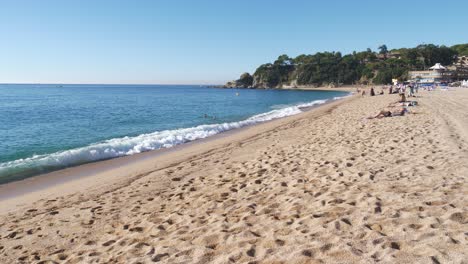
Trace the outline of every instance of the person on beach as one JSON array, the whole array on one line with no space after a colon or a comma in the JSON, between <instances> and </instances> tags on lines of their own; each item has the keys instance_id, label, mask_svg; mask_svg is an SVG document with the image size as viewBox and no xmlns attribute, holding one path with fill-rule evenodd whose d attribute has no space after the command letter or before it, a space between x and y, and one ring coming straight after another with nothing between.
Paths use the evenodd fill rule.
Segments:
<instances>
[{"instance_id":1,"label":"person on beach","mask_svg":"<svg viewBox=\"0 0 468 264\"><path fill-rule=\"evenodd\" d=\"M409 111L407 109L403 107L404 108L401 108L392 112L392 111L387 110L383 110L379 112L376 116L372 117L367 118L370 119L378 118L378 119L386 117L401 116L402 116Z\"/></svg>"},{"instance_id":2,"label":"person on beach","mask_svg":"<svg viewBox=\"0 0 468 264\"><path fill-rule=\"evenodd\" d=\"M392 112L387 110L383 110L381 111L377 114L377 115L373 117L369 117L369 119L377 118L390 117L392 116Z\"/></svg>"},{"instance_id":3,"label":"person on beach","mask_svg":"<svg viewBox=\"0 0 468 264\"><path fill-rule=\"evenodd\" d=\"M399 106L406 107L411 107L419 105L417 101L407 101L405 102L397 102L391 103L387 106L390 107L395 107Z\"/></svg>"},{"instance_id":4,"label":"person on beach","mask_svg":"<svg viewBox=\"0 0 468 264\"><path fill-rule=\"evenodd\" d=\"M402 103L406 102L406 97L405 93L400 93L400 101L398 101Z\"/></svg>"},{"instance_id":5,"label":"person on beach","mask_svg":"<svg viewBox=\"0 0 468 264\"><path fill-rule=\"evenodd\" d=\"M375 92L373 86L370 91L370 96L375 96Z\"/></svg>"},{"instance_id":6,"label":"person on beach","mask_svg":"<svg viewBox=\"0 0 468 264\"><path fill-rule=\"evenodd\" d=\"M363 88L361 95L361 97L364 97L366 94L365 90Z\"/></svg>"},{"instance_id":7,"label":"person on beach","mask_svg":"<svg viewBox=\"0 0 468 264\"><path fill-rule=\"evenodd\" d=\"M409 86L410 90L410 94L409 95L410 97L414 97L415 95L414 90L414 86L412 85Z\"/></svg>"}]
</instances>

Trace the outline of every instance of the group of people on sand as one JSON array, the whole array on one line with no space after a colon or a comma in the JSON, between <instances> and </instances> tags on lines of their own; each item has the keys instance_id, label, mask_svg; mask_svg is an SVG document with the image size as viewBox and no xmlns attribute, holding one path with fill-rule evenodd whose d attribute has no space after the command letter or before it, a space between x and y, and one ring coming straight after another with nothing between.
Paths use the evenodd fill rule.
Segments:
<instances>
[{"instance_id":1,"label":"group of people on sand","mask_svg":"<svg viewBox=\"0 0 468 264\"><path fill-rule=\"evenodd\" d=\"M389 94L397 93L400 94L404 94L408 93L408 96L411 97L416 97L416 95L419 91L419 86L418 86L414 84L398 84L394 86L390 86L389 90Z\"/></svg>"},{"instance_id":2,"label":"group of people on sand","mask_svg":"<svg viewBox=\"0 0 468 264\"><path fill-rule=\"evenodd\" d=\"M396 102L389 104L387 108L381 111L375 116L369 117L368 119L380 118L387 117L399 116L403 116L407 113L409 113L408 107L413 107L418 105L418 102L413 100L414 101L407 100L406 93L399 93L400 97L400 100Z\"/></svg>"},{"instance_id":3,"label":"group of people on sand","mask_svg":"<svg viewBox=\"0 0 468 264\"><path fill-rule=\"evenodd\" d=\"M380 90L378 94L376 92L376 88L372 86L369 92L370 96L382 95L385 94L384 90L388 90L388 94L398 94L404 98L405 100L408 93L408 97L415 97L419 90L419 86L412 84L398 84L396 85L384 86L380 88ZM364 89L357 88L357 93L359 94L360 93L362 97L366 96L366 90Z\"/></svg>"},{"instance_id":4,"label":"group of people on sand","mask_svg":"<svg viewBox=\"0 0 468 264\"><path fill-rule=\"evenodd\" d=\"M370 90L370 96L376 96L375 90L373 86ZM379 93L379 95L383 95L384 93L383 89L381 89Z\"/></svg>"},{"instance_id":5,"label":"group of people on sand","mask_svg":"<svg viewBox=\"0 0 468 264\"><path fill-rule=\"evenodd\" d=\"M363 98L366 94L366 90L364 89L363 88L361 92L361 89L357 88L357 92L358 94L361 93L361 95ZM377 95L375 91L375 88L373 87L371 87L370 92L369 91L370 95L371 96L375 96ZM384 93L383 89L382 88L378 94L379 95L383 95Z\"/></svg>"}]
</instances>

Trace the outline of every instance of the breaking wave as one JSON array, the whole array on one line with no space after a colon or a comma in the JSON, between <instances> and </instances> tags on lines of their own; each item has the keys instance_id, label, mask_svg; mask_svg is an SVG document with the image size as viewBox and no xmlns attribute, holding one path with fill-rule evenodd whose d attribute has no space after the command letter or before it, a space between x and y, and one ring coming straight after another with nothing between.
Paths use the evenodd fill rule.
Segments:
<instances>
[{"instance_id":1,"label":"breaking wave","mask_svg":"<svg viewBox=\"0 0 468 264\"><path fill-rule=\"evenodd\" d=\"M37 155L28 158L5 162L0 164L0 183L5 182L14 177L15 179L22 178L35 174L47 172L53 170L106 159L130 155L143 152L165 148L168 148L188 142L209 137L230 130L240 128L284 117L295 115L301 113L302 109L326 103L326 102L343 98L344 97L337 97L327 100L318 100L306 103L274 110L264 113L256 115L242 121L225 123L202 125L194 127L172 130L161 131L129 137L116 138L96 143L83 147L57 152L51 154Z\"/></svg>"}]
</instances>

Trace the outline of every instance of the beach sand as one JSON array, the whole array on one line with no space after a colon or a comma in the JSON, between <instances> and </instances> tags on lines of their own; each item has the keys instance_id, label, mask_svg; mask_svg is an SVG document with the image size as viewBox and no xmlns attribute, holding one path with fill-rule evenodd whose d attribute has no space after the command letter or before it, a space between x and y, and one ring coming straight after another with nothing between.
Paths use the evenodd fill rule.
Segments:
<instances>
[{"instance_id":1,"label":"beach sand","mask_svg":"<svg viewBox=\"0 0 468 264\"><path fill-rule=\"evenodd\" d=\"M412 108L413 113L406 116L367 120L397 98L397 94L362 98L358 96L329 104L299 115L259 125L200 144L193 144L175 151L101 171L29 193L0 201L0 263L300 263L464 263L468 260L468 90L420 92L419 106ZM3 190L35 182L30 180L3 186ZM54 177L64 176L66 172L57 172Z\"/></svg>"}]
</instances>

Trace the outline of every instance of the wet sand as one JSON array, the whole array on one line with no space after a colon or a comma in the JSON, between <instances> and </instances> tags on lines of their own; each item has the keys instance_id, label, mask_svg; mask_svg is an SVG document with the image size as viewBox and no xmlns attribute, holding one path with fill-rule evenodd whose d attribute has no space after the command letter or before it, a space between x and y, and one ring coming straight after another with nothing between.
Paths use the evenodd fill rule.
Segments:
<instances>
[{"instance_id":1,"label":"wet sand","mask_svg":"<svg viewBox=\"0 0 468 264\"><path fill-rule=\"evenodd\" d=\"M420 92L419 107L411 108L414 112L405 116L380 119L366 119L398 99L397 95L352 98L330 104L299 115L247 128L239 132L132 162L111 165L105 170L91 170L81 177L0 201L0 262L49 263L249 263L362 263L379 261L383 263L461 263L468 258L468 183L468 90ZM55 177L66 176L62 170Z\"/></svg>"}]
</instances>

